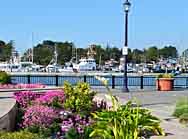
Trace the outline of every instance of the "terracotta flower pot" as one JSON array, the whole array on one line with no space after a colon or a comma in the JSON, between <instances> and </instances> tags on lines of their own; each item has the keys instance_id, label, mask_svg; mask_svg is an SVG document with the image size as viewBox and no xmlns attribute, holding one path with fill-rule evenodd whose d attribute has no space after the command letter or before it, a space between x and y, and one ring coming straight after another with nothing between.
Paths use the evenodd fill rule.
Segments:
<instances>
[{"instance_id":1,"label":"terracotta flower pot","mask_svg":"<svg viewBox=\"0 0 188 139\"><path fill-rule=\"evenodd\" d=\"M174 83L174 79L172 78L160 78L156 80L156 86L158 91L172 91L173 89Z\"/></svg>"}]
</instances>

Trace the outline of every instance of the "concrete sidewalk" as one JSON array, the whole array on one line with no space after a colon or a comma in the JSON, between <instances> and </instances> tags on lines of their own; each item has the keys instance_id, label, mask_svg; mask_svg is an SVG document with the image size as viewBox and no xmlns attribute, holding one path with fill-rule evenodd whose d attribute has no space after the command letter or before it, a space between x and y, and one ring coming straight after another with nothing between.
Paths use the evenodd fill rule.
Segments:
<instances>
[{"instance_id":1,"label":"concrete sidewalk","mask_svg":"<svg viewBox=\"0 0 188 139\"><path fill-rule=\"evenodd\" d=\"M12 99L13 93L8 92L2 93L4 92L0 92L0 130L12 131L13 130L15 126L16 114L16 101L13 97Z\"/></svg>"},{"instance_id":2,"label":"concrete sidewalk","mask_svg":"<svg viewBox=\"0 0 188 139\"><path fill-rule=\"evenodd\" d=\"M13 98L11 97L13 97L13 93L7 92L0 92L0 118L9 112L16 103L16 100Z\"/></svg>"}]
</instances>

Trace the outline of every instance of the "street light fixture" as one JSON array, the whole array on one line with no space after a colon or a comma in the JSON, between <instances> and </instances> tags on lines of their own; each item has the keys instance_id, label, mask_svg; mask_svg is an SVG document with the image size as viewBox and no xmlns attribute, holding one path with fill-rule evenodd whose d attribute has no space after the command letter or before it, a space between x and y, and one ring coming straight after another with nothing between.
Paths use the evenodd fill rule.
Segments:
<instances>
[{"instance_id":1,"label":"street light fixture","mask_svg":"<svg viewBox=\"0 0 188 139\"><path fill-rule=\"evenodd\" d=\"M123 52L122 52L124 56L124 60L125 58L124 63L124 81L123 92L129 92L128 85L127 69L128 53L128 14L130 10L131 4L129 1L130 0L126 0L126 2L124 2L123 7L124 5L125 17L125 43L123 48Z\"/></svg>"},{"instance_id":2,"label":"street light fixture","mask_svg":"<svg viewBox=\"0 0 188 139\"><path fill-rule=\"evenodd\" d=\"M125 12L129 12L131 5L131 3L127 0L126 1L125 3L124 1L123 7L124 5L124 10Z\"/></svg>"}]
</instances>

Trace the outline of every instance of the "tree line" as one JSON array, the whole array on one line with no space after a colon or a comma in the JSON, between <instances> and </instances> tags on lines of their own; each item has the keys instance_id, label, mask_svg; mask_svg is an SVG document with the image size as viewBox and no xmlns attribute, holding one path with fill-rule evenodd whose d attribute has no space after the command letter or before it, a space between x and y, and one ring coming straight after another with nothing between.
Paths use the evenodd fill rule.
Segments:
<instances>
[{"instance_id":1,"label":"tree line","mask_svg":"<svg viewBox=\"0 0 188 139\"><path fill-rule=\"evenodd\" d=\"M40 43L33 47L33 53L34 53L33 57L34 63L42 65L48 65L53 57L55 48L55 45L58 55L57 61L58 59L58 64L63 65L67 62L69 62L72 58L77 56L77 59L80 59L82 57L86 57L89 48L77 48L73 42L64 41L66 42L57 42L49 40L46 40L41 43ZM153 61L156 62L161 58L177 58L178 56L178 52L175 46L166 46L162 48L158 48L157 46L153 46L146 49L140 50L142 49L128 49L128 61L132 63L136 63L149 62ZM94 44L94 50L97 54L93 57L96 59L97 64L103 64L108 60L113 59L117 61L122 57L122 51L121 49L116 47L112 47L108 45L107 46L103 46L98 44ZM11 50L13 46L13 42L11 41L7 43L3 42L5 41L0 41L0 61L6 61L10 58L11 54ZM31 54L32 50L28 49L24 54L22 57L22 60L27 61L31 60Z\"/></svg>"},{"instance_id":2,"label":"tree line","mask_svg":"<svg viewBox=\"0 0 188 139\"><path fill-rule=\"evenodd\" d=\"M4 62L5 61L9 61L11 56L11 52L13 47L13 43L14 43L12 40L7 43L4 41L0 40L0 61Z\"/></svg>"}]
</instances>

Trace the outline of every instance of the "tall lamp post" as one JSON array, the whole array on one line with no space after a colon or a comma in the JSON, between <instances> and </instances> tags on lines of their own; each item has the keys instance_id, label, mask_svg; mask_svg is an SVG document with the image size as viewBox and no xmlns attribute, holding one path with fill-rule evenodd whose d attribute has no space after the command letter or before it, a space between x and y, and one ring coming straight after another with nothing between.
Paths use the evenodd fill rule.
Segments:
<instances>
[{"instance_id":1,"label":"tall lamp post","mask_svg":"<svg viewBox=\"0 0 188 139\"><path fill-rule=\"evenodd\" d=\"M123 92L129 92L128 85L127 69L128 53L128 14L131 6L131 2L130 4L129 0L126 0L123 5L125 13L125 42L122 53L123 53L125 61L124 59L124 81Z\"/></svg>"}]
</instances>

